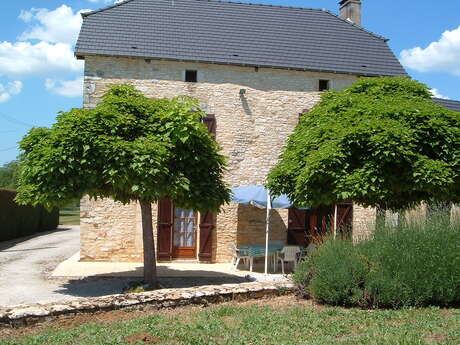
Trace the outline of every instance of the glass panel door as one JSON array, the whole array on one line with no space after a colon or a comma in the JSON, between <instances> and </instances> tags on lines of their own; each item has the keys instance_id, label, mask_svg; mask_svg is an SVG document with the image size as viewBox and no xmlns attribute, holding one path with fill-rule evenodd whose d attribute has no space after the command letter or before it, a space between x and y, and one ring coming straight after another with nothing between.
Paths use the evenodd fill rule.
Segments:
<instances>
[{"instance_id":1,"label":"glass panel door","mask_svg":"<svg viewBox=\"0 0 460 345\"><path fill-rule=\"evenodd\" d=\"M179 258L196 258L196 213L192 210L188 210L176 207L174 210L174 240L173 244L174 250L174 257Z\"/></svg>"}]
</instances>

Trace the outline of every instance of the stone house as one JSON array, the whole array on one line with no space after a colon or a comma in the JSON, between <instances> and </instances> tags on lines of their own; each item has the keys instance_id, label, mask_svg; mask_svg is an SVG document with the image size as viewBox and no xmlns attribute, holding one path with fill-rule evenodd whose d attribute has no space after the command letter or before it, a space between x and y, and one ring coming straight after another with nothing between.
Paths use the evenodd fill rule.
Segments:
<instances>
[{"instance_id":1,"label":"stone house","mask_svg":"<svg viewBox=\"0 0 460 345\"><path fill-rule=\"evenodd\" d=\"M379 76L407 76L405 71L388 46L387 40L361 28L361 0L341 0L339 16L325 10L206 0L126 0L115 5L83 15L83 24L76 48L76 57L85 60L84 85L84 107L94 107L110 84L130 83L149 97L171 97L179 95L189 95L198 99L208 115L204 122L214 134L229 162L226 180L233 187L264 183L268 173L276 163L287 138L298 122L300 114L310 109L319 101L321 92L328 89L339 90L352 84L357 78ZM175 208L170 200L164 200L153 207L158 260L186 259L214 262L229 262L231 257L230 244L262 244L264 239L265 212L254 207L229 204L218 214L198 214L194 211ZM96 201L84 198L81 203L81 261L142 261L142 237L140 210L138 204L122 205L109 199ZM272 217L272 240L305 245L312 237L325 231L331 208L307 210L277 210ZM351 226L354 238L362 235L367 223L375 217L375 210L351 204L337 206L340 224Z\"/></svg>"}]
</instances>

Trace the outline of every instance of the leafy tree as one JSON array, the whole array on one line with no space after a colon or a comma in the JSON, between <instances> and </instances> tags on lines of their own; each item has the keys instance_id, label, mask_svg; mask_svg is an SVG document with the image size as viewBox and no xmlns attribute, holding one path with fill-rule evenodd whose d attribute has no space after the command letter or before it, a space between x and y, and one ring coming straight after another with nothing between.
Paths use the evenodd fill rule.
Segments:
<instances>
[{"instance_id":1,"label":"leafy tree","mask_svg":"<svg viewBox=\"0 0 460 345\"><path fill-rule=\"evenodd\" d=\"M34 128L20 141L20 147L24 154L17 199L20 203L41 204L49 207L65 205L75 199L87 195L93 198L110 198L123 203L138 201L141 207L144 251L144 280L150 286L157 286L151 204L169 196L177 206L202 211L217 211L221 205L229 201L230 193L223 180L225 158L219 153L220 149L199 119L205 114L199 109L197 101L186 97L179 97L171 99L148 99L130 85L113 85L95 109L74 109L68 112L61 112L52 128Z\"/></svg>"},{"instance_id":2,"label":"leafy tree","mask_svg":"<svg viewBox=\"0 0 460 345\"><path fill-rule=\"evenodd\" d=\"M5 164L1 167L0 168L0 188L3 188L14 189L17 187L19 175L19 162L16 160L10 162Z\"/></svg>"},{"instance_id":3,"label":"leafy tree","mask_svg":"<svg viewBox=\"0 0 460 345\"><path fill-rule=\"evenodd\" d=\"M309 112L303 115L299 124L291 136L277 166L269 173L268 186L276 193L286 193L299 205L313 205L330 204L347 200L353 200L363 205L398 210L412 207L426 200L436 200L442 202L458 202L460 198L460 113L448 110L432 101L428 86L406 78L361 78L350 87L338 92L328 92L323 95L320 103Z\"/></svg>"}]
</instances>

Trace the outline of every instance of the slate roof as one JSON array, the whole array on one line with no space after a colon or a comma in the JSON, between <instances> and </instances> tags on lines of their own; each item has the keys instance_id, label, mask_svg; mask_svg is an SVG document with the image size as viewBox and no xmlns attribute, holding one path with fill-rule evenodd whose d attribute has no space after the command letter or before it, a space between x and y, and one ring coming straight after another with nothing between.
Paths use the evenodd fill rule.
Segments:
<instances>
[{"instance_id":1,"label":"slate roof","mask_svg":"<svg viewBox=\"0 0 460 345\"><path fill-rule=\"evenodd\" d=\"M268 67L343 73L373 76L381 75L392 76L408 75L387 44L387 40L350 23L325 10L208 0L127 0L121 3L101 10L83 14L83 24L76 47L76 56L94 55L136 57L250 66Z\"/></svg>"},{"instance_id":2,"label":"slate roof","mask_svg":"<svg viewBox=\"0 0 460 345\"><path fill-rule=\"evenodd\" d=\"M433 98L433 99L435 102L445 106L447 109L460 112L460 101L453 100L449 100L437 98Z\"/></svg>"}]
</instances>

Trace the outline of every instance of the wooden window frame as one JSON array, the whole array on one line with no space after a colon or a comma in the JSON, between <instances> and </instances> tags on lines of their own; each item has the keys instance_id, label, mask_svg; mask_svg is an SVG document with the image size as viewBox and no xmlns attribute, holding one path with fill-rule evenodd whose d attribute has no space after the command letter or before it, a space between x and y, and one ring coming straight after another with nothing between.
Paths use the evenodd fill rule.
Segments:
<instances>
[{"instance_id":1,"label":"wooden window frame","mask_svg":"<svg viewBox=\"0 0 460 345\"><path fill-rule=\"evenodd\" d=\"M319 79L318 82L318 90L319 92L323 92L326 91L331 90L331 80L329 79ZM327 88L323 88L322 90L321 83L325 83L323 82L327 83Z\"/></svg>"},{"instance_id":2,"label":"wooden window frame","mask_svg":"<svg viewBox=\"0 0 460 345\"><path fill-rule=\"evenodd\" d=\"M197 83L198 81L198 71L196 70L187 69L189 70L185 70L184 81L190 83ZM193 78L190 78L192 74Z\"/></svg>"}]
</instances>

